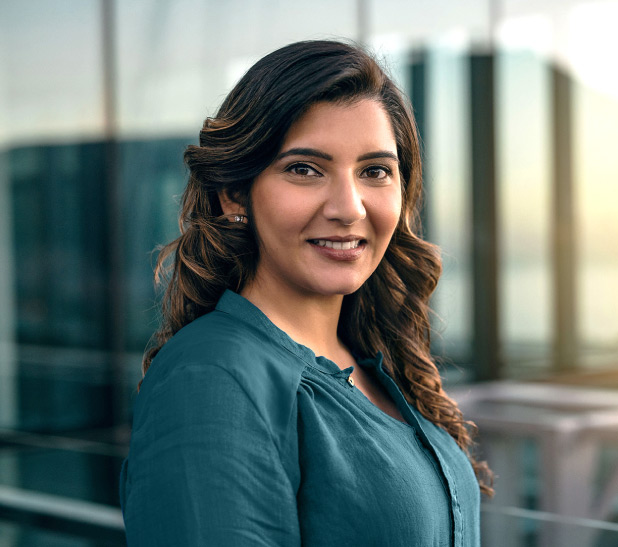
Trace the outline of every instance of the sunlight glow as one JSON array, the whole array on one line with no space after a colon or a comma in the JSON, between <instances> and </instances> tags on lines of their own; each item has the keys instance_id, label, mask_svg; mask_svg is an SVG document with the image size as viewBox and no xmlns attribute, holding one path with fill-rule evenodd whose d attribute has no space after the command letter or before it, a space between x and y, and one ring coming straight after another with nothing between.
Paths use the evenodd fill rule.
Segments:
<instances>
[{"instance_id":1,"label":"sunlight glow","mask_svg":"<svg viewBox=\"0 0 618 547\"><path fill-rule=\"evenodd\" d=\"M568 55L574 75L586 85L618 99L618 72L616 68L616 53L618 49L618 34L616 30L616 24L618 20L618 1L604 1L581 4L572 9L569 18L569 32Z\"/></svg>"}]
</instances>

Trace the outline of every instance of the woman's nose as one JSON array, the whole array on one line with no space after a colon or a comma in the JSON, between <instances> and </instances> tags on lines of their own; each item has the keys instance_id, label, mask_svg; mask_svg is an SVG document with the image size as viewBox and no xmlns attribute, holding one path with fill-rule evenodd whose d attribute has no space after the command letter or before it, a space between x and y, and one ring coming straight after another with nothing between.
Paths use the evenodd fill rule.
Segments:
<instances>
[{"instance_id":1,"label":"woman's nose","mask_svg":"<svg viewBox=\"0 0 618 547\"><path fill-rule=\"evenodd\" d=\"M328 186L328 194L324 208L324 215L330 220L335 220L347 225L353 224L363 219L367 216L359 183L353 173L346 173L334 178Z\"/></svg>"},{"instance_id":2,"label":"woman's nose","mask_svg":"<svg viewBox=\"0 0 618 547\"><path fill-rule=\"evenodd\" d=\"M366 211L359 182L353 174L347 174L336 177L328 187L328 194L324 209L325 216L330 220L335 220L340 222L345 225L350 225L366 217Z\"/></svg>"}]
</instances>

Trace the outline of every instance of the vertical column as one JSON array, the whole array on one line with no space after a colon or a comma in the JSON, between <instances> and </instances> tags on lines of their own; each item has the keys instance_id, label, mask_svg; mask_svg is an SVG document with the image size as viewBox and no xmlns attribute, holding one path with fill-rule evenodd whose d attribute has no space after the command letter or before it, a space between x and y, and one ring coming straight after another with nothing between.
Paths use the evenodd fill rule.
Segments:
<instances>
[{"instance_id":1,"label":"vertical column","mask_svg":"<svg viewBox=\"0 0 618 547\"><path fill-rule=\"evenodd\" d=\"M573 420L568 423L558 423L549 430L544 431L540 440L541 447L540 488L540 510L565 517L578 518L592 518L596 495L595 479L599 458L600 444L590 431L586 432L581 427L577 430L572 430ZM554 545L562 547L578 547L586 545L594 545L595 530L588 527L571 527L562 522L546 523L540 532L539 545Z\"/></svg>"},{"instance_id":2,"label":"vertical column","mask_svg":"<svg viewBox=\"0 0 618 547\"><path fill-rule=\"evenodd\" d=\"M105 176L107 214L105 218L107 277L108 284L106 318L106 328L108 344L109 365L112 401L113 423L119 425L125 422L127 417L127 404L124 387L125 313L125 288L123 272L123 229L122 200L116 118L116 91L115 20L114 0L101 0L102 32L105 141Z\"/></svg>"},{"instance_id":3,"label":"vertical column","mask_svg":"<svg viewBox=\"0 0 618 547\"><path fill-rule=\"evenodd\" d=\"M551 70L552 99L553 187L552 233L553 263L553 299L554 317L553 366L555 373L574 369L577 364L576 285L576 242L574 224L574 211L572 161L572 83L569 75L554 65Z\"/></svg>"},{"instance_id":4,"label":"vertical column","mask_svg":"<svg viewBox=\"0 0 618 547\"><path fill-rule=\"evenodd\" d=\"M476 381L493 380L501 377L503 369L499 343L497 265L497 203L496 194L494 60L493 54L473 53L470 58L470 111L472 198L472 257L473 279L473 358L476 365Z\"/></svg>"},{"instance_id":5,"label":"vertical column","mask_svg":"<svg viewBox=\"0 0 618 547\"><path fill-rule=\"evenodd\" d=\"M425 147L428 139L427 130L428 109L427 92L427 75L428 55L426 49L422 49L413 52L411 57L410 74L410 97L414 112L421 149L423 168L423 201L421 210L422 236L426 239L431 239L431 232L429 208L430 195L431 189L428 183L429 179L429 174L428 163L426 160Z\"/></svg>"},{"instance_id":6,"label":"vertical column","mask_svg":"<svg viewBox=\"0 0 618 547\"><path fill-rule=\"evenodd\" d=\"M357 31L357 42L362 45L367 45L369 31L368 27L369 19L369 0L356 0Z\"/></svg>"},{"instance_id":7,"label":"vertical column","mask_svg":"<svg viewBox=\"0 0 618 547\"><path fill-rule=\"evenodd\" d=\"M11 187L8 169L8 151L0 149L0 311L0 376L0 428L12 428L18 426L17 358L15 329L16 319L13 246L13 224Z\"/></svg>"},{"instance_id":8,"label":"vertical column","mask_svg":"<svg viewBox=\"0 0 618 547\"><path fill-rule=\"evenodd\" d=\"M14 258L13 199L11 183L9 175L9 160L8 146L1 142L3 138L10 139L10 133L0 131L0 429L19 429L19 395L17 387L17 347L16 324L17 316L14 277L15 273ZM19 463L17 451L10 450L3 453L2 465L0 465L0 484L7 485L15 484L19 477ZM2 83L8 81L4 77L6 73L1 52L0 53L0 125L9 106ZM7 530L0 530L0 541L7 545L13 545L20 541L20 534L18 530L9 526ZM5 131L8 124L4 124Z\"/></svg>"},{"instance_id":9,"label":"vertical column","mask_svg":"<svg viewBox=\"0 0 618 547\"><path fill-rule=\"evenodd\" d=\"M483 434L483 447L484 455L491 463L492 470L498 475L499 479L495 497L490 501L486 501L486 505L490 504L499 511L488 513L489 518L481 518L482 528L482 536L484 544L503 547L520 547L524 544L522 540L522 532L517 520L498 516L501 507L520 507L522 503L523 472L522 467L522 438L511 434Z\"/></svg>"},{"instance_id":10,"label":"vertical column","mask_svg":"<svg viewBox=\"0 0 618 547\"><path fill-rule=\"evenodd\" d=\"M9 176L8 151L8 146L3 143L4 138L8 142L10 135L7 130L9 124L4 124L9 107L7 100L6 89L2 83L7 81L7 74L2 53L0 51L0 125L4 126L4 131L0 130L0 311L0 428L9 428L18 427L17 355L16 338L16 310L14 277L15 273L13 253L13 209L11 183ZM11 469L11 463L7 460L7 468Z\"/></svg>"}]
</instances>

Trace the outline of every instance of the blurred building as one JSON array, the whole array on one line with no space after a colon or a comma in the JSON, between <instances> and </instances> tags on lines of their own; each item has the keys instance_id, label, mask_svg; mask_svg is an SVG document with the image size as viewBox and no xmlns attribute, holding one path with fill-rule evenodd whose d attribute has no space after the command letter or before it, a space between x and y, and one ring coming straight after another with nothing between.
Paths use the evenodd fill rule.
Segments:
<instances>
[{"instance_id":1,"label":"blurred building","mask_svg":"<svg viewBox=\"0 0 618 547\"><path fill-rule=\"evenodd\" d=\"M250 64L277 47L299 39L352 38L374 49L412 100L423 142L426 193L423 214L426 237L443 248L444 274L433 301L435 311L433 348L446 380L481 427L481 445L506 486L484 509L484 533L487 542L509 535L508 547L600 547L618 544L618 422L618 402L618 292L618 79L614 54L618 49L618 1L554 0L433 1L409 0L286 0L139 0L6 0L0 4L0 476L0 547L123 545L117 490L119 466L127 452L131 414L143 349L158 322L152 279L153 249L177 235L177 208L187 178L181 155L188 144L196 144L200 127ZM562 506L557 496L578 501Z\"/></svg>"}]
</instances>

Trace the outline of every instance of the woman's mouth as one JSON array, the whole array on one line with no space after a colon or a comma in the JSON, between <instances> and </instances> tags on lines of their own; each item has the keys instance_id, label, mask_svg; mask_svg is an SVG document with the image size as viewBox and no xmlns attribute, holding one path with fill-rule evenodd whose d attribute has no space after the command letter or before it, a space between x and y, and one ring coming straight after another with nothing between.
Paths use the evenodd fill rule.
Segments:
<instances>
[{"instance_id":1,"label":"woman's mouth","mask_svg":"<svg viewBox=\"0 0 618 547\"><path fill-rule=\"evenodd\" d=\"M342 250L354 249L358 247L364 240L360 239L356 239L348 241L333 241L325 239L314 239L308 241L313 244L321 247L325 247L333 249Z\"/></svg>"},{"instance_id":2,"label":"woman's mouth","mask_svg":"<svg viewBox=\"0 0 618 547\"><path fill-rule=\"evenodd\" d=\"M356 238L345 241L325 239L312 239L308 240L314 250L323 257L331 260L338 261L349 262L357 260L363 253L366 247L367 240L360 238Z\"/></svg>"}]
</instances>

